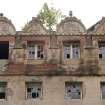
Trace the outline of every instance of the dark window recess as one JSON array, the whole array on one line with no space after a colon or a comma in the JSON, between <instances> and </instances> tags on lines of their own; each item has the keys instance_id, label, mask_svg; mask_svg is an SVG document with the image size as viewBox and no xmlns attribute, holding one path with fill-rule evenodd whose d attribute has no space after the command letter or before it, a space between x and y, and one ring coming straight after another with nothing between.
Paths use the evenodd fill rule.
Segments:
<instances>
[{"instance_id":1,"label":"dark window recess","mask_svg":"<svg viewBox=\"0 0 105 105\"><path fill-rule=\"evenodd\" d=\"M8 59L9 55L9 42L1 41L0 44L0 59Z\"/></svg>"},{"instance_id":2,"label":"dark window recess","mask_svg":"<svg viewBox=\"0 0 105 105\"><path fill-rule=\"evenodd\" d=\"M41 54L41 58L43 58L43 54Z\"/></svg>"},{"instance_id":3,"label":"dark window recess","mask_svg":"<svg viewBox=\"0 0 105 105\"><path fill-rule=\"evenodd\" d=\"M0 92L0 99L5 99L5 95L6 97L5 93L6 92Z\"/></svg>"},{"instance_id":4,"label":"dark window recess","mask_svg":"<svg viewBox=\"0 0 105 105\"><path fill-rule=\"evenodd\" d=\"M70 58L70 54L67 54L67 58L69 59Z\"/></svg>"},{"instance_id":5,"label":"dark window recess","mask_svg":"<svg viewBox=\"0 0 105 105\"><path fill-rule=\"evenodd\" d=\"M27 88L27 92L31 92L31 88Z\"/></svg>"},{"instance_id":6,"label":"dark window recess","mask_svg":"<svg viewBox=\"0 0 105 105\"><path fill-rule=\"evenodd\" d=\"M35 54L34 50L32 53L33 54Z\"/></svg>"},{"instance_id":7,"label":"dark window recess","mask_svg":"<svg viewBox=\"0 0 105 105\"><path fill-rule=\"evenodd\" d=\"M38 57L40 57L40 51L38 51L37 54Z\"/></svg>"},{"instance_id":8,"label":"dark window recess","mask_svg":"<svg viewBox=\"0 0 105 105\"><path fill-rule=\"evenodd\" d=\"M36 96L37 98L36 93L32 93L32 98L36 98Z\"/></svg>"},{"instance_id":9,"label":"dark window recess","mask_svg":"<svg viewBox=\"0 0 105 105\"><path fill-rule=\"evenodd\" d=\"M39 94L37 92L35 93L36 92L32 93L32 98L38 98L39 96Z\"/></svg>"},{"instance_id":10,"label":"dark window recess","mask_svg":"<svg viewBox=\"0 0 105 105\"><path fill-rule=\"evenodd\" d=\"M102 54L99 54L99 58L102 58Z\"/></svg>"}]
</instances>

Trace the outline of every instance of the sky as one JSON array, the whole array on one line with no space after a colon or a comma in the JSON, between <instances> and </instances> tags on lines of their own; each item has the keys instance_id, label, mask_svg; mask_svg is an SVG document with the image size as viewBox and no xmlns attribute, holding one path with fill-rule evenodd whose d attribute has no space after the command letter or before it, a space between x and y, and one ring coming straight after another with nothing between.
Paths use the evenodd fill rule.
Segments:
<instances>
[{"instance_id":1,"label":"sky","mask_svg":"<svg viewBox=\"0 0 105 105\"><path fill-rule=\"evenodd\" d=\"M38 14L38 13L42 7L44 2L47 2L50 7L54 7L55 9L59 9L61 10L63 15L69 15L69 11L72 10L73 12L73 16L75 16L82 21L86 28L88 28L94 24L98 21L102 19L103 16L105 16L105 0L0 0L0 13L1 13L5 14L3 15L9 18L12 22L14 24L17 31L21 30L21 29L27 21L29 21Z\"/></svg>"}]
</instances>

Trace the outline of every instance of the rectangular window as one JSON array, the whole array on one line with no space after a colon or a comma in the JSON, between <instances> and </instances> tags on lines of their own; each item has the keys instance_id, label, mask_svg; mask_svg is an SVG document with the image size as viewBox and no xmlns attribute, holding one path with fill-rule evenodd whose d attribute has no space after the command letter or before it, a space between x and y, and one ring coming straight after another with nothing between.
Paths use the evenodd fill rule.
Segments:
<instances>
[{"instance_id":1,"label":"rectangular window","mask_svg":"<svg viewBox=\"0 0 105 105\"><path fill-rule=\"evenodd\" d=\"M80 44L78 43L68 43L70 44L65 44L64 47L64 58L69 59L78 59L80 56Z\"/></svg>"},{"instance_id":2,"label":"rectangular window","mask_svg":"<svg viewBox=\"0 0 105 105\"><path fill-rule=\"evenodd\" d=\"M65 98L68 99L81 99L82 97L82 90L81 92L82 88L82 83L80 82L66 82L65 85Z\"/></svg>"},{"instance_id":3,"label":"rectangular window","mask_svg":"<svg viewBox=\"0 0 105 105\"><path fill-rule=\"evenodd\" d=\"M105 82L101 82L101 95L102 99L105 99Z\"/></svg>"},{"instance_id":4,"label":"rectangular window","mask_svg":"<svg viewBox=\"0 0 105 105\"><path fill-rule=\"evenodd\" d=\"M42 83L40 82L27 82L26 85L27 99L40 99L42 96Z\"/></svg>"},{"instance_id":5,"label":"rectangular window","mask_svg":"<svg viewBox=\"0 0 105 105\"><path fill-rule=\"evenodd\" d=\"M28 45L27 51L28 55L27 53L28 57L28 59L43 59L44 57L43 45L41 44L37 44L33 42L30 42Z\"/></svg>"},{"instance_id":6,"label":"rectangular window","mask_svg":"<svg viewBox=\"0 0 105 105\"><path fill-rule=\"evenodd\" d=\"M105 42L99 42L99 58L101 59L105 59Z\"/></svg>"},{"instance_id":7,"label":"rectangular window","mask_svg":"<svg viewBox=\"0 0 105 105\"><path fill-rule=\"evenodd\" d=\"M6 91L7 83L5 82L0 82L0 99L6 99Z\"/></svg>"}]
</instances>

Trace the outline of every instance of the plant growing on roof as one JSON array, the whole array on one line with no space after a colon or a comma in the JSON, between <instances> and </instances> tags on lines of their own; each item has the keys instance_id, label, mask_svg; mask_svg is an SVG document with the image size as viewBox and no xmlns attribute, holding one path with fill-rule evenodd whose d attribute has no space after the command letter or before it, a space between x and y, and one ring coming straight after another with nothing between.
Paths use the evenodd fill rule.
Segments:
<instances>
[{"instance_id":1,"label":"plant growing on roof","mask_svg":"<svg viewBox=\"0 0 105 105\"><path fill-rule=\"evenodd\" d=\"M59 19L63 17L63 16L60 11L61 10L56 10L56 9L52 7L50 8L47 3L44 3L43 7L42 8L39 12L37 16L43 24L48 30L50 32L54 31L55 26L58 22Z\"/></svg>"}]
</instances>

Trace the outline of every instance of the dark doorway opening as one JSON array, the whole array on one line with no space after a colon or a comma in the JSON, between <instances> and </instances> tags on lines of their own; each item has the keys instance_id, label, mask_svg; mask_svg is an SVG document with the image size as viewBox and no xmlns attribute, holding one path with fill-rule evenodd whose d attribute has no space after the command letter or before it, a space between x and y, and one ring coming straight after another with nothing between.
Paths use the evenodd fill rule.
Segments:
<instances>
[{"instance_id":1,"label":"dark doorway opening","mask_svg":"<svg viewBox=\"0 0 105 105\"><path fill-rule=\"evenodd\" d=\"M0 41L0 59L8 59L9 53L9 42L7 41Z\"/></svg>"}]
</instances>

